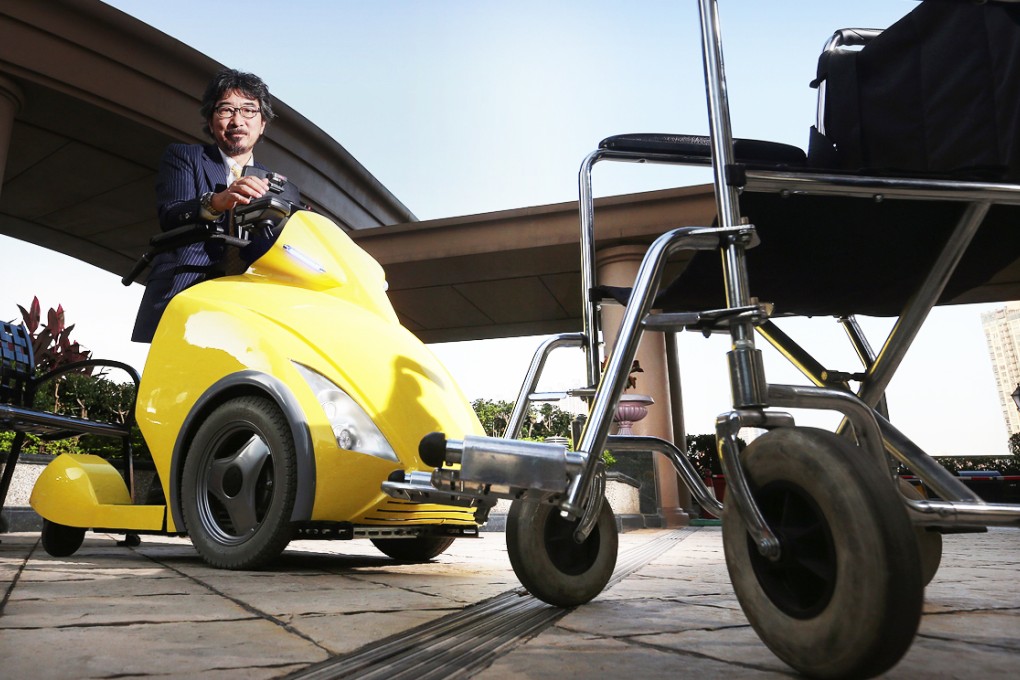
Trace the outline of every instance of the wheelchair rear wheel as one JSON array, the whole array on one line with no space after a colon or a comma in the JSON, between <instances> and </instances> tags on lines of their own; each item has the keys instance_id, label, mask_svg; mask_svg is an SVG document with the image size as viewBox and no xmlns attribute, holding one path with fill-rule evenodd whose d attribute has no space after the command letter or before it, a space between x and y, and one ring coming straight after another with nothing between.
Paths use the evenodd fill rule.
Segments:
<instances>
[{"instance_id":1,"label":"wheelchair rear wheel","mask_svg":"<svg viewBox=\"0 0 1020 680\"><path fill-rule=\"evenodd\" d=\"M822 678L869 678L893 667L908 649L919 625L923 596L922 572L917 539L895 485L883 470L845 439L826 431L806 428L781 428L759 437L741 453L741 460L764 518L781 543L781 556L774 562L761 555L746 531L746 526L734 504L726 504L723 515L723 538L728 570L740 604L759 637L778 657L805 675Z\"/></svg>"}]
</instances>

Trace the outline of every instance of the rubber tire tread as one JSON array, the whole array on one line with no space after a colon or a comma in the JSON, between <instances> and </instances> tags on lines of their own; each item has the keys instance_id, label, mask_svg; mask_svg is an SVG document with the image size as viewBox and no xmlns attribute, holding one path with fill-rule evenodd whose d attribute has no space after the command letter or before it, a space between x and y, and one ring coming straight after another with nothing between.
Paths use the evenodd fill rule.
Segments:
<instances>
[{"instance_id":1,"label":"rubber tire tread","mask_svg":"<svg viewBox=\"0 0 1020 680\"><path fill-rule=\"evenodd\" d=\"M521 583L531 594L547 603L561 607L572 607L586 603L602 592L611 577L616 564L618 548L618 534L615 519L608 502L604 500L595 526L583 546L589 546L591 541L598 540L598 550L590 565L580 574L568 574L561 570L551 558L546 541L546 526L550 519L557 521L558 517L549 517L555 512L558 516L559 510L555 505L531 500L514 500L507 515L506 536L509 560Z\"/></svg>"},{"instance_id":2,"label":"rubber tire tread","mask_svg":"<svg viewBox=\"0 0 1020 680\"><path fill-rule=\"evenodd\" d=\"M67 557L72 555L80 548L83 543L85 532L84 528L66 526L49 520L44 519L41 534L41 540L44 550L53 557Z\"/></svg>"},{"instance_id":3,"label":"rubber tire tread","mask_svg":"<svg viewBox=\"0 0 1020 680\"><path fill-rule=\"evenodd\" d=\"M426 562L445 552L453 543L456 538L445 536L421 536L410 539L370 539L374 546L386 555L398 561L412 563Z\"/></svg>"},{"instance_id":4,"label":"rubber tire tread","mask_svg":"<svg viewBox=\"0 0 1020 680\"><path fill-rule=\"evenodd\" d=\"M900 495L884 466L868 458L863 451L832 432L810 428L779 428L757 438L739 456L753 490L774 481L794 484L809 494L822 513L831 533L836 565L833 593L823 610L809 618L796 618L779 609L763 590L749 556L750 544L744 522L733 503L725 503L723 515L723 541L728 571L742 609L759 637L779 658L806 676L820 678L869 678L888 670L904 656L917 632L923 601L922 573L917 540Z\"/></svg>"},{"instance_id":5,"label":"rubber tire tread","mask_svg":"<svg viewBox=\"0 0 1020 680\"><path fill-rule=\"evenodd\" d=\"M297 471L296 450L287 418L272 400L259 396L244 396L232 399L217 407L199 427L192 441L182 475L182 509L187 531L195 547L206 562L213 567L236 570L256 570L264 567L279 556L287 546L293 534L290 520L297 494ZM269 512L251 538L238 545L225 545L206 532L197 513L196 487L203 462L210 453L201 449L211 443L222 428L233 426L237 421L246 422L261 434L269 443L274 469L274 495Z\"/></svg>"}]
</instances>

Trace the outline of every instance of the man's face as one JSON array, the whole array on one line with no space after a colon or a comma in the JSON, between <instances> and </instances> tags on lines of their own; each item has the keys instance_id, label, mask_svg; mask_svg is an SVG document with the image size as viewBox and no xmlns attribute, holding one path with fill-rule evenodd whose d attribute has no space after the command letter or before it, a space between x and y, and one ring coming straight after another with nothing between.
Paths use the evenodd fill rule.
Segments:
<instances>
[{"instance_id":1,"label":"man's face","mask_svg":"<svg viewBox=\"0 0 1020 680\"><path fill-rule=\"evenodd\" d=\"M261 109L259 102L236 90L229 90L217 102L209 122L209 127L216 143L228 156L235 157L249 153L264 131L266 123L260 111L251 118L247 118L239 111L231 111L227 117L219 117L224 107L254 111Z\"/></svg>"}]
</instances>

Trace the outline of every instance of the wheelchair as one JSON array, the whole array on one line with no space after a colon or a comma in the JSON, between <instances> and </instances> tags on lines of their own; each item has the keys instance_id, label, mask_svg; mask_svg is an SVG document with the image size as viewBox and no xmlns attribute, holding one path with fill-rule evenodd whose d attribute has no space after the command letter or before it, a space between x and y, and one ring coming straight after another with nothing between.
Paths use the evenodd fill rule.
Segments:
<instances>
[{"instance_id":1,"label":"wheelchair","mask_svg":"<svg viewBox=\"0 0 1020 680\"><path fill-rule=\"evenodd\" d=\"M729 576L746 616L767 647L796 670L811 677L872 677L896 665L912 643L921 617L924 587L940 565L942 533L1020 525L1020 506L986 503L890 423L884 401L885 390L930 311L939 304L1009 300L1020 296L1012 270L1020 257L1020 135L1013 142L1010 110L1020 101L1020 76L1006 60L989 54L1020 54L1020 7L1006 3L924 2L886 31L850 29L836 32L819 60L819 116L808 152L786 145L732 137L717 1L699 0L710 135L632 134L607 137L584 161L579 172L583 330L548 338L536 352L504 438L427 436L421 443L422 460L436 468L429 479L390 480L383 487L401 498L428 500L440 492L476 502L483 513L498 498L513 499L507 523L508 552L521 581L535 596L558 606L587 602L605 588L615 563L616 527L606 516L602 451L654 450L666 455L700 507L720 517ZM680 385L676 336L682 331L729 335L728 369L733 407L716 418L717 450L728 485L725 505L711 496L684 451L683 423L674 421L675 440L611 434L614 411L623 394L642 333L664 333L670 390ZM717 210L716 224L672 229L651 243L629 290L598 285L591 169L602 160L711 167ZM529 404L542 398L536 389L546 358L561 346L585 349L587 383L571 393L588 399L589 414L573 448L514 440ZM783 316L836 317L863 365L857 372L830 370L775 324ZM808 385L773 384L766 377L758 337L775 347L805 375ZM602 362L600 310L611 298L625 305L614 347ZM892 330L876 352L857 323L857 314L897 317ZM797 425L789 409L833 410L843 418L835 432ZM938 496L929 499L899 485L895 471L903 465ZM691 259L676 281L664 280L668 262L682 253ZM762 428L765 433L743 448L736 436L742 428Z\"/></svg>"}]
</instances>

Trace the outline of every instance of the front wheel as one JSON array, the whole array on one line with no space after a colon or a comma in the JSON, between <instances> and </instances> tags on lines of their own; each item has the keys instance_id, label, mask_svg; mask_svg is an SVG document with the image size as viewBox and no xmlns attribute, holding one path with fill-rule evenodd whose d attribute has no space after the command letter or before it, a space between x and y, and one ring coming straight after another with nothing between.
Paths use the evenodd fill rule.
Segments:
<instances>
[{"instance_id":1,"label":"front wheel","mask_svg":"<svg viewBox=\"0 0 1020 680\"><path fill-rule=\"evenodd\" d=\"M618 535L614 516L608 503L604 500L595 526L585 541L579 544L574 540L574 532L580 520L563 519L556 505L531 500L515 500L507 515L506 536L509 559L516 574L526 589L536 597L550 604L561 607L571 607L586 603L602 592L609 580L615 567L618 547Z\"/></svg>"},{"instance_id":2,"label":"front wheel","mask_svg":"<svg viewBox=\"0 0 1020 680\"><path fill-rule=\"evenodd\" d=\"M189 448L182 476L182 508L187 531L197 550L207 562L215 567L233 569L258 569L279 555L291 539L290 520L297 493L296 451L287 419L274 402L262 397L248 396L233 399L216 408L200 426Z\"/></svg>"},{"instance_id":3,"label":"front wheel","mask_svg":"<svg viewBox=\"0 0 1020 680\"><path fill-rule=\"evenodd\" d=\"M743 519L732 502L724 504L723 541L729 575L741 606L759 637L778 657L805 675L821 678L869 678L893 667L908 649L919 625L923 596L922 573L917 541L895 485L880 466L844 439L826 431L806 428L781 428L763 435L742 451L740 459L765 520L780 541L781 555L776 562L762 556L747 532Z\"/></svg>"},{"instance_id":4,"label":"front wheel","mask_svg":"<svg viewBox=\"0 0 1020 680\"><path fill-rule=\"evenodd\" d=\"M41 534L41 540L44 550L53 557L67 557L73 555L82 545L85 533L85 528L72 527L49 521L44 519Z\"/></svg>"},{"instance_id":5,"label":"front wheel","mask_svg":"<svg viewBox=\"0 0 1020 680\"><path fill-rule=\"evenodd\" d=\"M415 538L405 539L370 539L376 548L393 559L404 562L426 562L446 551L452 544L455 538L443 536L420 536Z\"/></svg>"}]
</instances>

